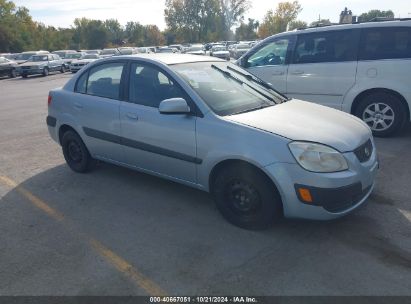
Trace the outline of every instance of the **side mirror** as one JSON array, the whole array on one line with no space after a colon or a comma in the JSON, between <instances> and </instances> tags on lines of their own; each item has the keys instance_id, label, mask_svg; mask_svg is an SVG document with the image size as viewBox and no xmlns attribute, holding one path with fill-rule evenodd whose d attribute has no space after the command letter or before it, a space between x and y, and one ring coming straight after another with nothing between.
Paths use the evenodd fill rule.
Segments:
<instances>
[{"instance_id":1,"label":"side mirror","mask_svg":"<svg viewBox=\"0 0 411 304\"><path fill-rule=\"evenodd\" d=\"M170 98L172 99L167 99L162 101L159 106L159 112L162 114L174 115L177 114L187 114L191 113L191 110L187 103L185 99L181 98Z\"/></svg>"}]
</instances>

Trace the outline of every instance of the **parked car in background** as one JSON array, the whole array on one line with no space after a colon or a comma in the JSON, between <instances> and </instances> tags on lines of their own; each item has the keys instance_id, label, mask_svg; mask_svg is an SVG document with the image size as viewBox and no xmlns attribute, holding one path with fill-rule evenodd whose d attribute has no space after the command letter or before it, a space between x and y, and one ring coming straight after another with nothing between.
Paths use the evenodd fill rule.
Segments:
<instances>
[{"instance_id":1,"label":"parked car in background","mask_svg":"<svg viewBox=\"0 0 411 304\"><path fill-rule=\"evenodd\" d=\"M8 59L4 57L0 57L0 77L9 76L7 77L13 78L17 77L19 73L18 68L18 64L15 62Z\"/></svg>"},{"instance_id":2,"label":"parked car in background","mask_svg":"<svg viewBox=\"0 0 411 304\"><path fill-rule=\"evenodd\" d=\"M167 47L162 47L157 49L157 53L177 53L177 49L175 49Z\"/></svg>"},{"instance_id":3,"label":"parked car in background","mask_svg":"<svg viewBox=\"0 0 411 304\"><path fill-rule=\"evenodd\" d=\"M101 51L102 50L83 50L81 51L87 54L96 54L100 55Z\"/></svg>"},{"instance_id":4,"label":"parked car in background","mask_svg":"<svg viewBox=\"0 0 411 304\"><path fill-rule=\"evenodd\" d=\"M186 54L197 55L205 55L205 50L203 45L197 44L199 45L193 45L186 50Z\"/></svg>"},{"instance_id":5,"label":"parked car in background","mask_svg":"<svg viewBox=\"0 0 411 304\"><path fill-rule=\"evenodd\" d=\"M138 49L134 47L120 47L122 48L118 48L119 53L117 55L116 53L116 57L118 55L129 55L138 54Z\"/></svg>"},{"instance_id":6,"label":"parked car in background","mask_svg":"<svg viewBox=\"0 0 411 304\"><path fill-rule=\"evenodd\" d=\"M114 48L110 48L108 49L104 49L100 52L100 56L103 58L111 57L115 55L118 55L119 53L118 49Z\"/></svg>"},{"instance_id":7,"label":"parked car in background","mask_svg":"<svg viewBox=\"0 0 411 304\"><path fill-rule=\"evenodd\" d=\"M219 58L227 60L230 60L230 54L226 47L224 46L217 46L219 45L215 46L210 50L210 56Z\"/></svg>"},{"instance_id":8,"label":"parked car in background","mask_svg":"<svg viewBox=\"0 0 411 304\"><path fill-rule=\"evenodd\" d=\"M100 55L96 54L85 54L84 56L77 60L75 60L71 63L70 67L70 71L73 73L75 73L81 69L88 64L97 60L101 58Z\"/></svg>"},{"instance_id":9,"label":"parked car in background","mask_svg":"<svg viewBox=\"0 0 411 304\"><path fill-rule=\"evenodd\" d=\"M236 59L240 58L242 56L249 51L251 47L250 46L249 44L244 43L242 44L238 44L234 45L232 49L231 50L231 57L235 58Z\"/></svg>"},{"instance_id":10,"label":"parked car in background","mask_svg":"<svg viewBox=\"0 0 411 304\"><path fill-rule=\"evenodd\" d=\"M27 51L29 52L24 52L17 55L15 60L14 61L19 64L21 64L27 62L31 57L35 55L50 54L48 51Z\"/></svg>"},{"instance_id":11,"label":"parked car in background","mask_svg":"<svg viewBox=\"0 0 411 304\"><path fill-rule=\"evenodd\" d=\"M51 53L54 54L58 55L61 59L65 59L69 53L70 54L77 53L77 51L75 50L57 50L59 51L55 51Z\"/></svg>"},{"instance_id":12,"label":"parked car in background","mask_svg":"<svg viewBox=\"0 0 411 304\"><path fill-rule=\"evenodd\" d=\"M140 47L136 50L138 50L138 53L145 54L151 53L151 50L147 47Z\"/></svg>"},{"instance_id":13,"label":"parked car in background","mask_svg":"<svg viewBox=\"0 0 411 304\"><path fill-rule=\"evenodd\" d=\"M239 65L265 81L270 83L279 91L287 96L317 103L350 113L362 119L372 130L375 136L388 136L392 135L410 121L411 95L411 26L411 20L375 22L312 28L283 33L267 38L239 60Z\"/></svg>"},{"instance_id":14,"label":"parked car in background","mask_svg":"<svg viewBox=\"0 0 411 304\"><path fill-rule=\"evenodd\" d=\"M183 50L183 46L179 44L173 44L175 45L170 45L167 47L177 49L179 53L180 51L180 54Z\"/></svg>"},{"instance_id":15,"label":"parked car in background","mask_svg":"<svg viewBox=\"0 0 411 304\"><path fill-rule=\"evenodd\" d=\"M73 171L83 173L89 171L97 159L172 180L211 193L221 214L234 225L249 229L260 229L268 227L280 216L322 220L328 220L344 216L361 206L372 192L378 167L377 155L371 131L360 119L340 111L300 100L290 100L239 67L216 58L186 55L160 54L115 57L92 63L72 78L63 88L49 92L47 124L50 136L61 146L67 164Z\"/></svg>"},{"instance_id":16,"label":"parked car in background","mask_svg":"<svg viewBox=\"0 0 411 304\"><path fill-rule=\"evenodd\" d=\"M50 72L54 72L59 71L63 74L66 70L64 62L58 55L54 54L44 54L42 55L35 55L30 57L28 61L20 65L20 72L23 78L27 78L29 74L30 75L37 75L39 74L44 76L48 76Z\"/></svg>"},{"instance_id":17,"label":"parked car in background","mask_svg":"<svg viewBox=\"0 0 411 304\"><path fill-rule=\"evenodd\" d=\"M69 70L72 62L77 60L84 56L87 53L81 52L76 52L74 53L70 53L66 54L65 58L63 60L65 67L66 70Z\"/></svg>"}]
</instances>

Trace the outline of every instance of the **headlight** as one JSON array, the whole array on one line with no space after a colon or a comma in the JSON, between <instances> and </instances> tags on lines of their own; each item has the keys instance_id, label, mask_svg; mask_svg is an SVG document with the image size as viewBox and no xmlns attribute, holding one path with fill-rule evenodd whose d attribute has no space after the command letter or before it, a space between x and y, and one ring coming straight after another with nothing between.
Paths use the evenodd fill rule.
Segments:
<instances>
[{"instance_id":1,"label":"headlight","mask_svg":"<svg viewBox=\"0 0 411 304\"><path fill-rule=\"evenodd\" d=\"M322 173L326 173L343 171L348 169L348 165L346 160L342 154L336 150L330 147L320 144L313 143L307 142L290 142L289 145L290 150L298 163L305 169L309 171Z\"/></svg>"}]
</instances>

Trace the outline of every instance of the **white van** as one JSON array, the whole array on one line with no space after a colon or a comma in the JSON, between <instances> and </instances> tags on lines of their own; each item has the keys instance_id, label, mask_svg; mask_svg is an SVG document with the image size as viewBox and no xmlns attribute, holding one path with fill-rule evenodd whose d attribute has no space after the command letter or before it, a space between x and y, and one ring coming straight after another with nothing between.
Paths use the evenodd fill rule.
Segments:
<instances>
[{"instance_id":1,"label":"white van","mask_svg":"<svg viewBox=\"0 0 411 304\"><path fill-rule=\"evenodd\" d=\"M384 137L392 135L410 120L411 96L411 19L403 20L327 26L282 33L268 38L253 48L239 60L238 64L260 78L271 84L279 91L289 97L315 102L351 113L363 119L373 131L374 135Z\"/></svg>"}]
</instances>

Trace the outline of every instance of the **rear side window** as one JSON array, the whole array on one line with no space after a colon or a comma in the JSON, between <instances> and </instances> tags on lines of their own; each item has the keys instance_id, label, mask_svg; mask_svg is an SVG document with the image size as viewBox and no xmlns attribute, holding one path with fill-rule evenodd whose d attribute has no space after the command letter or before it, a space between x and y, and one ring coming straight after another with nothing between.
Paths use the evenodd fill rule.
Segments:
<instances>
[{"instance_id":1,"label":"rear side window","mask_svg":"<svg viewBox=\"0 0 411 304\"><path fill-rule=\"evenodd\" d=\"M119 99L120 93L120 85L122 74L124 67L124 63L107 63L95 67L90 70L88 79L86 87L86 94L98 96L113 99ZM81 76L77 85L78 90Z\"/></svg>"},{"instance_id":2,"label":"rear side window","mask_svg":"<svg viewBox=\"0 0 411 304\"><path fill-rule=\"evenodd\" d=\"M362 32L360 46L360 60L369 60L390 59L411 58L411 27L385 27L383 28L374 28L364 29Z\"/></svg>"},{"instance_id":3,"label":"rear side window","mask_svg":"<svg viewBox=\"0 0 411 304\"><path fill-rule=\"evenodd\" d=\"M339 31L328 31L303 34L298 35L298 38L293 58L293 63L296 64L316 63L329 62L341 62L357 60L356 56L357 50L357 39L356 39L358 31L352 30L343 30Z\"/></svg>"}]
</instances>

